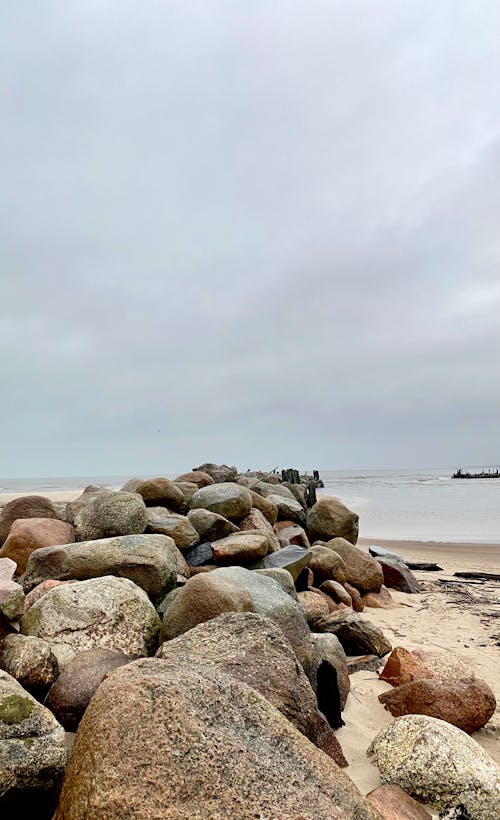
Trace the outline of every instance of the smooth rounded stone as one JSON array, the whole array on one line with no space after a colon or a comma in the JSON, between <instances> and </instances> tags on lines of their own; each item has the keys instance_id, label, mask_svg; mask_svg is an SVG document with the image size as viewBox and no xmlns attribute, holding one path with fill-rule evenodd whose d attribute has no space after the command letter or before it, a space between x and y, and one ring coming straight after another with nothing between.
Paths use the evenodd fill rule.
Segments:
<instances>
[{"instance_id":1,"label":"smooth rounded stone","mask_svg":"<svg viewBox=\"0 0 500 820\"><path fill-rule=\"evenodd\" d=\"M331 614L315 623L315 631L323 633L328 632L337 636L347 655L356 655L373 654L381 657L391 651L391 644L385 637L381 629L351 610L345 609Z\"/></svg>"},{"instance_id":2,"label":"smooth rounded stone","mask_svg":"<svg viewBox=\"0 0 500 820\"><path fill-rule=\"evenodd\" d=\"M377 559L382 568L383 576L383 582L386 587L410 594L420 593L422 590L415 577L404 561L395 557L381 557Z\"/></svg>"},{"instance_id":3,"label":"smooth rounded stone","mask_svg":"<svg viewBox=\"0 0 500 820\"><path fill-rule=\"evenodd\" d=\"M296 500L295 497L289 488L279 483L274 483L266 481L260 481L253 486L253 490L259 495L267 499L271 496L274 495L294 501Z\"/></svg>"},{"instance_id":4,"label":"smooth rounded stone","mask_svg":"<svg viewBox=\"0 0 500 820\"><path fill-rule=\"evenodd\" d=\"M221 577L232 581L244 587L250 594L255 612L269 618L280 627L290 642L299 660L306 671L310 661L312 649L310 639L310 632L303 609L293 598L283 591L277 582L270 578L244 568L234 566L216 569L211 573L211 577Z\"/></svg>"},{"instance_id":5,"label":"smooth rounded stone","mask_svg":"<svg viewBox=\"0 0 500 820\"><path fill-rule=\"evenodd\" d=\"M496 710L496 701L494 693L488 685L480 679L466 680L453 680L419 679L399 686L396 688L380 694L378 699L391 714L396 717L408 714L422 714L441 719L457 727L470 734L486 725Z\"/></svg>"},{"instance_id":6,"label":"smooth rounded stone","mask_svg":"<svg viewBox=\"0 0 500 820\"><path fill-rule=\"evenodd\" d=\"M382 782L397 785L410 795L439 809L452 809L461 805L473 820L491 820L500 816L500 770L474 739L456 727L436 718L422 715L407 715L396 719L384 727L374 739L367 752L373 763L378 767Z\"/></svg>"},{"instance_id":7,"label":"smooth rounded stone","mask_svg":"<svg viewBox=\"0 0 500 820\"><path fill-rule=\"evenodd\" d=\"M134 658L123 653L106 649L97 648L80 652L71 660L50 689L45 700L45 706L52 712L63 727L68 731L76 731L82 717L93 695L106 676L118 668L131 662Z\"/></svg>"},{"instance_id":8,"label":"smooth rounded stone","mask_svg":"<svg viewBox=\"0 0 500 820\"><path fill-rule=\"evenodd\" d=\"M115 576L129 579L142 589L154 600L159 600L172 588L176 585L177 567L177 551L173 540L165 535L153 534L121 536L40 549L35 551L30 555L23 581L24 590L29 591L47 579L64 580L86 580L103 576Z\"/></svg>"},{"instance_id":9,"label":"smooth rounded stone","mask_svg":"<svg viewBox=\"0 0 500 820\"><path fill-rule=\"evenodd\" d=\"M147 512L147 518L148 522L146 532L151 533L159 533L170 537L174 541L177 548L181 550L190 548L199 543L199 535L187 516L182 515L170 512L164 507L148 507Z\"/></svg>"},{"instance_id":10,"label":"smooth rounded stone","mask_svg":"<svg viewBox=\"0 0 500 820\"><path fill-rule=\"evenodd\" d=\"M331 597L334 602L343 603L348 607L352 607L353 603L351 595L346 590L342 584L334 580L327 580L320 585L320 590Z\"/></svg>"},{"instance_id":11,"label":"smooth rounded stone","mask_svg":"<svg viewBox=\"0 0 500 820\"><path fill-rule=\"evenodd\" d=\"M98 497L102 497L115 492L107 488L91 485L89 485L76 499L66 504L65 515L64 520L68 523L74 524L75 516L79 513L93 500Z\"/></svg>"},{"instance_id":12,"label":"smooth rounded stone","mask_svg":"<svg viewBox=\"0 0 500 820\"><path fill-rule=\"evenodd\" d=\"M24 613L26 613L32 605L50 590L59 586L71 583L73 581L60 581L51 579L43 582L35 587L26 595L24 603Z\"/></svg>"},{"instance_id":13,"label":"smooth rounded stone","mask_svg":"<svg viewBox=\"0 0 500 820\"><path fill-rule=\"evenodd\" d=\"M59 665L62 670L79 651L96 648L106 648L134 656L144 656L156 651L160 628L160 620L146 593L129 579L107 576L60 586L51 590L31 606L20 622L22 634L37 636L47 641L58 660Z\"/></svg>"},{"instance_id":14,"label":"smooth rounded stone","mask_svg":"<svg viewBox=\"0 0 500 820\"><path fill-rule=\"evenodd\" d=\"M57 790L63 778L66 761L65 732L50 711L39 703L8 673L0 670L0 807L12 796L30 792L35 800L38 792Z\"/></svg>"},{"instance_id":15,"label":"smooth rounded stone","mask_svg":"<svg viewBox=\"0 0 500 820\"><path fill-rule=\"evenodd\" d=\"M335 635L326 633L322 634L312 633L311 638L313 650L311 662L308 672L308 676L313 688L316 693L318 692L318 671L321 665L326 662L335 668L337 675L337 685L341 711L345 708L346 703L350 688L350 680L346 654L339 640Z\"/></svg>"},{"instance_id":16,"label":"smooth rounded stone","mask_svg":"<svg viewBox=\"0 0 500 820\"><path fill-rule=\"evenodd\" d=\"M251 488L249 489L252 499L252 507L260 510L262 513L273 527L276 523L278 515L278 510L276 506L266 498L265 498L257 493Z\"/></svg>"},{"instance_id":17,"label":"smooth rounded stone","mask_svg":"<svg viewBox=\"0 0 500 820\"><path fill-rule=\"evenodd\" d=\"M307 566L311 556L311 552L301 547L289 545L265 557L263 561L263 568L272 569L278 568L286 570L292 577L295 582L303 569Z\"/></svg>"},{"instance_id":18,"label":"smooth rounded stone","mask_svg":"<svg viewBox=\"0 0 500 820\"><path fill-rule=\"evenodd\" d=\"M252 612L222 614L207 622L198 625L185 634L161 645L155 656L169 661L171 665L182 664L190 668L217 668L257 690L305 735L314 743L317 735L317 704L314 692L289 643L279 628L267 618Z\"/></svg>"},{"instance_id":19,"label":"smooth rounded stone","mask_svg":"<svg viewBox=\"0 0 500 820\"><path fill-rule=\"evenodd\" d=\"M186 516L190 508L192 496L199 489L197 485L193 483L189 482L174 482L175 487L181 491L183 495L183 502L177 507L177 512Z\"/></svg>"},{"instance_id":20,"label":"smooth rounded stone","mask_svg":"<svg viewBox=\"0 0 500 820\"><path fill-rule=\"evenodd\" d=\"M197 471L191 471L178 476L174 481L174 483L182 482L185 483L189 482L195 484L198 489L211 484L215 483L211 475L205 472L199 470Z\"/></svg>"},{"instance_id":21,"label":"smooth rounded stone","mask_svg":"<svg viewBox=\"0 0 500 820\"><path fill-rule=\"evenodd\" d=\"M274 531L273 527L261 511L257 508L252 507L249 513L239 523L239 528L241 531L256 530L264 530L272 534L275 543L278 544L278 540Z\"/></svg>"},{"instance_id":22,"label":"smooth rounded stone","mask_svg":"<svg viewBox=\"0 0 500 820\"><path fill-rule=\"evenodd\" d=\"M13 580L16 569L16 563L10 558L0 558L0 615L8 622L15 622L20 618L24 610L24 592L22 586Z\"/></svg>"},{"instance_id":23,"label":"smooth rounded stone","mask_svg":"<svg viewBox=\"0 0 500 820\"><path fill-rule=\"evenodd\" d=\"M272 494L267 496L267 500L275 505L278 511L278 519L289 520L302 524L306 524L306 515L302 506L297 500L292 497L291 499L277 494Z\"/></svg>"},{"instance_id":24,"label":"smooth rounded stone","mask_svg":"<svg viewBox=\"0 0 500 820\"><path fill-rule=\"evenodd\" d=\"M253 563L266 556L269 551L269 539L267 533L264 531L259 533L238 532L220 540L212 542L212 548L213 558L216 564L220 566L241 565L248 565Z\"/></svg>"},{"instance_id":25,"label":"smooth rounded stone","mask_svg":"<svg viewBox=\"0 0 500 820\"><path fill-rule=\"evenodd\" d=\"M380 679L396 687L406 684L419 679L433 678L434 674L425 666L424 662L420 659L412 652L401 646L397 646L392 650L380 675Z\"/></svg>"},{"instance_id":26,"label":"smooth rounded stone","mask_svg":"<svg viewBox=\"0 0 500 820\"><path fill-rule=\"evenodd\" d=\"M262 568L252 570L255 572L271 578L277 582L281 588L295 600L298 600L297 593L292 576L287 570L279 568L268 568L270 569Z\"/></svg>"},{"instance_id":27,"label":"smooth rounded stone","mask_svg":"<svg viewBox=\"0 0 500 820\"><path fill-rule=\"evenodd\" d=\"M74 529L71 525L60 520L43 518L31 518L27 519L18 519L12 524L7 538L0 552L0 557L9 557L17 563L17 574L21 575L25 571L27 559L32 552L38 548L70 543L75 541Z\"/></svg>"},{"instance_id":28,"label":"smooth rounded stone","mask_svg":"<svg viewBox=\"0 0 500 820\"><path fill-rule=\"evenodd\" d=\"M328 580L335 580L341 583L345 582L348 572L346 565L342 557L332 550L327 547L319 546L313 546L310 551L311 557L308 565L314 576L315 582L318 586Z\"/></svg>"},{"instance_id":29,"label":"smooth rounded stone","mask_svg":"<svg viewBox=\"0 0 500 820\"><path fill-rule=\"evenodd\" d=\"M280 521L275 524L275 531L280 538L288 540L293 545L300 546L306 549L310 549L310 543L305 529L295 522L284 520L285 521Z\"/></svg>"},{"instance_id":30,"label":"smooth rounded stone","mask_svg":"<svg viewBox=\"0 0 500 820\"><path fill-rule=\"evenodd\" d=\"M366 795L367 800L379 813L383 820L432 820L432 815L419 803L403 791L400 787L393 785L383 785L377 787Z\"/></svg>"},{"instance_id":31,"label":"smooth rounded stone","mask_svg":"<svg viewBox=\"0 0 500 820\"><path fill-rule=\"evenodd\" d=\"M39 518L58 519L57 512L53 504L49 499L42 496L30 495L16 498L4 505L0 510L0 546L2 546L7 538L12 524L18 519Z\"/></svg>"},{"instance_id":32,"label":"smooth rounded stone","mask_svg":"<svg viewBox=\"0 0 500 820\"><path fill-rule=\"evenodd\" d=\"M217 577L214 572L192 576L183 587L178 590L176 595L165 610L163 622L163 636L167 641L186 632L199 624L210 620L220 614L230 612L251 612L253 608L252 598L248 591L238 583L226 578Z\"/></svg>"},{"instance_id":33,"label":"smooth rounded stone","mask_svg":"<svg viewBox=\"0 0 500 820\"><path fill-rule=\"evenodd\" d=\"M5 637L0 644L0 668L12 676L27 690L35 696L45 693L58 677L59 673L59 666L56 658L47 642L37 637L12 634Z\"/></svg>"},{"instance_id":34,"label":"smooth rounded stone","mask_svg":"<svg viewBox=\"0 0 500 820\"><path fill-rule=\"evenodd\" d=\"M135 493L118 491L99 494L88 502L74 517L75 534L78 541L96 540L121 535L142 534L147 527L147 511L141 496Z\"/></svg>"},{"instance_id":35,"label":"smooth rounded stone","mask_svg":"<svg viewBox=\"0 0 500 820\"><path fill-rule=\"evenodd\" d=\"M357 612L362 612L364 609L364 604L360 592L353 586L346 581L343 586L347 592L351 597L353 609Z\"/></svg>"},{"instance_id":36,"label":"smooth rounded stone","mask_svg":"<svg viewBox=\"0 0 500 820\"><path fill-rule=\"evenodd\" d=\"M299 817L305 820L352 818L359 820L375 820L377 815L347 776L336 764L306 738L256 690L216 668L193 669L158 659L149 659L135 662L114 672L97 690L80 724L54 820L79 820L92 817L121 820L126 805L127 814L135 820L205 818L272 818Z\"/></svg>"},{"instance_id":37,"label":"smooth rounded stone","mask_svg":"<svg viewBox=\"0 0 500 820\"><path fill-rule=\"evenodd\" d=\"M252 498L248 489L233 483L218 483L201 488L193 495L191 503L193 509L203 508L221 515L230 520L238 521L242 519L249 513L252 506Z\"/></svg>"},{"instance_id":38,"label":"smooth rounded stone","mask_svg":"<svg viewBox=\"0 0 500 820\"><path fill-rule=\"evenodd\" d=\"M329 612L330 612L328 604L322 596L313 591L307 590L308 591L299 592L297 596L298 601L305 613L308 624L312 628L315 622L320 618L328 616Z\"/></svg>"},{"instance_id":39,"label":"smooth rounded stone","mask_svg":"<svg viewBox=\"0 0 500 820\"><path fill-rule=\"evenodd\" d=\"M193 467L193 472L200 472L208 474L212 478L215 483L234 482L238 472L236 467L225 465L218 465L211 463L205 463L197 467Z\"/></svg>"},{"instance_id":40,"label":"smooth rounded stone","mask_svg":"<svg viewBox=\"0 0 500 820\"><path fill-rule=\"evenodd\" d=\"M379 592L370 592L363 595L362 600L363 605L369 608L373 608L390 609L398 607L400 605L393 599L389 590L383 585L382 585Z\"/></svg>"},{"instance_id":41,"label":"smooth rounded stone","mask_svg":"<svg viewBox=\"0 0 500 820\"><path fill-rule=\"evenodd\" d=\"M353 544L357 543L359 526L359 516L347 508L339 499L322 495L309 511L307 517L307 530L311 541L320 540L329 541L334 538L341 537Z\"/></svg>"},{"instance_id":42,"label":"smooth rounded stone","mask_svg":"<svg viewBox=\"0 0 500 820\"><path fill-rule=\"evenodd\" d=\"M326 547L336 552L343 560L347 569L346 578L345 580L357 588L361 593L374 592L379 592L384 580L382 569L380 563L369 555L353 545L347 539L338 537L329 541Z\"/></svg>"},{"instance_id":43,"label":"smooth rounded stone","mask_svg":"<svg viewBox=\"0 0 500 820\"><path fill-rule=\"evenodd\" d=\"M184 500L184 496L182 492L170 479L163 477L155 477L148 479L132 478L120 489L124 492L137 493L142 497L147 506L163 506L176 511L182 504Z\"/></svg>"},{"instance_id":44,"label":"smooth rounded stone","mask_svg":"<svg viewBox=\"0 0 500 820\"><path fill-rule=\"evenodd\" d=\"M222 515L206 510L200 509L194 510L189 510L188 515L189 520L197 532L201 542L212 541L217 541L221 538L226 538L226 536L239 531L238 527Z\"/></svg>"}]
</instances>

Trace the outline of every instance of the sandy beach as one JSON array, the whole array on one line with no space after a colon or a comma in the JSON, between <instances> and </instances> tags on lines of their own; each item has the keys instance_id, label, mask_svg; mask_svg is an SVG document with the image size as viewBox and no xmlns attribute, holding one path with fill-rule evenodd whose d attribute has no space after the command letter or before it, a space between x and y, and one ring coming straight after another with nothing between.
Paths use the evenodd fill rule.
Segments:
<instances>
[{"instance_id":1,"label":"sandy beach","mask_svg":"<svg viewBox=\"0 0 500 820\"><path fill-rule=\"evenodd\" d=\"M500 705L500 584L466 584L443 587L438 580L456 581L453 572L474 570L500 573L500 545L486 545L386 540L365 537L357 545L366 550L369 544L377 544L410 560L425 560L437 562L443 568L442 572L414 572L423 589L421 594L407 594L390 591L397 605L394 609L364 609L364 616L382 629L393 645L448 653L463 658L476 674L490 685ZM378 701L378 695L392 687L379 679L377 672L362 671L351 675L351 691L343 717L345 724L337 733L349 765L347 772L364 794L381 783L377 768L368 761L366 750L377 733L392 717ZM473 736L496 762L500 764L500 711L498 707L490 723Z\"/></svg>"}]
</instances>

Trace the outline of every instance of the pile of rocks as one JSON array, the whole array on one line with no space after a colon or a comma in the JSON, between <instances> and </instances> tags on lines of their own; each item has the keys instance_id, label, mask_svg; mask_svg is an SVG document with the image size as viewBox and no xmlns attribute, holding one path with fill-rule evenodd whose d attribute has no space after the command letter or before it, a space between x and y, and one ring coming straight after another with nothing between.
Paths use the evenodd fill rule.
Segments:
<instances>
[{"instance_id":1,"label":"pile of rocks","mask_svg":"<svg viewBox=\"0 0 500 820\"><path fill-rule=\"evenodd\" d=\"M377 662L393 649L382 632L361 614L365 607L394 607L387 585L399 583L393 567L386 573L381 562L357 548L358 517L336 498L322 497L308 510L302 485L287 485L277 476L239 474L233 466L205 464L176 478L132 479L119 491L89 486L76 501L60 506L36 495L13 500L0 513L0 807L18 812L37 799L37 815L63 820L99 818L354 818L358 820L390 817L398 787L425 800L429 794L402 774L399 783L387 776L386 750L401 741L388 736L375 740L370 751L389 786L364 798L343 770L347 764L335 734L350 691L349 672ZM492 694L477 680L444 682L430 672L416 680L401 675L401 651L392 654L384 674L400 694L384 701L393 714L403 715L417 704L441 703L440 713L422 707L419 713L473 731L489 719ZM446 706L446 696L462 702L461 724ZM401 806L415 803L401 791ZM452 805L449 788L442 805ZM475 791L486 788L486 773ZM429 667L413 656L414 666Z\"/></svg>"}]
</instances>

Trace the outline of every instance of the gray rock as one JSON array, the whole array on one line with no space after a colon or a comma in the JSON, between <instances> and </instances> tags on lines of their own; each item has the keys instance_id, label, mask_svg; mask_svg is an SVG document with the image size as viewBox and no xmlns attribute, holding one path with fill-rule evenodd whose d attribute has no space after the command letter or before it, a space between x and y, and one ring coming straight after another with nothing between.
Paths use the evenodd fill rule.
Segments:
<instances>
[{"instance_id":1,"label":"gray rock","mask_svg":"<svg viewBox=\"0 0 500 820\"><path fill-rule=\"evenodd\" d=\"M0 616L4 618L7 622L13 622L18 620L21 616L24 610L24 592L21 586L16 582L12 580L16 570L16 564L11 558L0 558Z\"/></svg>"},{"instance_id":2,"label":"gray rock","mask_svg":"<svg viewBox=\"0 0 500 820\"><path fill-rule=\"evenodd\" d=\"M272 569L283 569L288 571L295 582L300 573L309 563L311 559L312 553L308 550L298 546L291 545L283 548L265 557L262 562L263 568Z\"/></svg>"},{"instance_id":3,"label":"gray rock","mask_svg":"<svg viewBox=\"0 0 500 820\"><path fill-rule=\"evenodd\" d=\"M193 509L203 508L221 515L228 519L237 521L242 519L249 513L252 506L252 498L249 490L234 483L222 483L206 486L201 488L193 495L191 503Z\"/></svg>"},{"instance_id":4,"label":"gray rock","mask_svg":"<svg viewBox=\"0 0 500 820\"><path fill-rule=\"evenodd\" d=\"M177 551L173 540L165 535L128 535L39 549L31 553L23 580L24 588L27 592L47 579L60 580L83 580L113 575L119 577L128 578L140 587L154 600L159 600L176 585L177 567Z\"/></svg>"},{"instance_id":5,"label":"gray rock","mask_svg":"<svg viewBox=\"0 0 500 820\"><path fill-rule=\"evenodd\" d=\"M278 568L259 569L261 568L252 570L257 573L271 578L278 583L283 590L295 600L297 600L297 593L292 576L286 569Z\"/></svg>"},{"instance_id":6,"label":"gray rock","mask_svg":"<svg viewBox=\"0 0 500 820\"><path fill-rule=\"evenodd\" d=\"M444 810L453 809L461 804L473 820L492 820L500 816L500 770L478 743L461 730L439 719L422 715L406 715L391 722L380 731L369 748L367 754L378 768L383 782L400 786L406 792L423 802Z\"/></svg>"},{"instance_id":7,"label":"gray rock","mask_svg":"<svg viewBox=\"0 0 500 820\"><path fill-rule=\"evenodd\" d=\"M198 509L193 509L188 512L188 518L191 523L198 533L201 542L209 542L218 540L238 531L238 527L223 516L205 509L200 508Z\"/></svg>"},{"instance_id":8,"label":"gray rock","mask_svg":"<svg viewBox=\"0 0 500 820\"><path fill-rule=\"evenodd\" d=\"M288 487L278 483L273 483L266 481L258 481L252 488L257 494L267 499L270 496L275 495L294 501L296 500L294 495Z\"/></svg>"},{"instance_id":9,"label":"gray rock","mask_svg":"<svg viewBox=\"0 0 500 820\"><path fill-rule=\"evenodd\" d=\"M147 533L159 533L170 537L174 541L177 548L181 550L189 549L199 543L199 534L186 516L170 512L165 508L161 507L149 507L147 511L148 520Z\"/></svg>"},{"instance_id":10,"label":"gray rock","mask_svg":"<svg viewBox=\"0 0 500 820\"><path fill-rule=\"evenodd\" d=\"M385 557L381 556L377 559L382 568L384 582L385 586L403 592L414 594L419 593L422 591L417 580L405 562L395 556L391 557Z\"/></svg>"},{"instance_id":11,"label":"gray rock","mask_svg":"<svg viewBox=\"0 0 500 820\"><path fill-rule=\"evenodd\" d=\"M318 692L318 670L325 661L331 664L335 669L337 673L337 684L341 709L344 710L350 689L350 681L346 655L341 643L335 635L327 633L323 634L318 634L312 633L311 638L313 647L312 660L308 672L309 679L315 692Z\"/></svg>"},{"instance_id":12,"label":"gray rock","mask_svg":"<svg viewBox=\"0 0 500 820\"><path fill-rule=\"evenodd\" d=\"M357 543L359 526L359 516L347 508L339 499L322 495L309 511L307 517L307 529L311 541L320 540L328 541L336 537L344 538L353 544Z\"/></svg>"},{"instance_id":13,"label":"gray rock","mask_svg":"<svg viewBox=\"0 0 500 820\"><path fill-rule=\"evenodd\" d=\"M66 504L64 520L72 525L76 515L80 512L94 499L100 496L108 495L115 492L107 488L90 485L76 499Z\"/></svg>"},{"instance_id":14,"label":"gray rock","mask_svg":"<svg viewBox=\"0 0 500 820\"><path fill-rule=\"evenodd\" d=\"M160 620L145 592L128 579L110 576L60 586L52 589L32 605L21 621L22 634L39 636L49 643L62 669L80 651L95 648L105 648L123 652L133 656L145 656L155 651L160 631Z\"/></svg>"},{"instance_id":15,"label":"gray rock","mask_svg":"<svg viewBox=\"0 0 500 820\"><path fill-rule=\"evenodd\" d=\"M12 676L27 690L35 696L43 696L59 675L59 666L56 658L47 642L35 636L26 636L18 634L12 634L5 637L0 644L0 668Z\"/></svg>"},{"instance_id":16,"label":"gray rock","mask_svg":"<svg viewBox=\"0 0 500 820\"><path fill-rule=\"evenodd\" d=\"M0 671L0 800L8 799L12 793L31 793L36 800L36 792L56 791L62 781L66 760L66 752L64 731L50 711L36 701L15 679L5 672Z\"/></svg>"},{"instance_id":17,"label":"gray rock","mask_svg":"<svg viewBox=\"0 0 500 820\"><path fill-rule=\"evenodd\" d=\"M80 652L71 660L52 686L46 697L45 704L67 731L75 731L95 691L106 676L119 667L131 662L133 658L121 652L98 648Z\"/></svg>"},{"instance_id":18,"label":"gray rock","mask_svg":"<svg viewBox=\"0 0 500 820\"><path fill-rule=\"evenodd\" d=\"M353 655L374 654L381 657L392 650L391 645L379 628L358 614L348 610L340 610L316 621L314 625L315 632L336 634L347 655Z\"/></svg>"},{"instance_id":19,"label":"gray rock","mask_svg":"<svg viewBox=\"0 0 500 820\"><path fill-rule=\"evenodd\" d=\"M211 544L207 542L204 542L196 546L185 552L184 556L188 566L193 567L205 566L206 565L213 564L213 556Z\"/></svg>"},{"instance_id":20,"label":"gray rock","mask_svg":"<svg viewBox=\"0 0 500 820\"><path fill-rule=\"evenodd\" d=\"M74 516L74 526L77 540L82 541L112 537L118 535L138 534L143 533L147 525L147 514L145 504L141 497L135 493L123 492L108 492L97 495Z\"/></svg>"},{"instance_id":21,"label":"gray rock","mask_svg":"<svg viewBox=\"0 0 500 820\"><path fill-rule=\"evenodd\" d=\"M267 500L275 505L278 511L278 520L288 520L304 524L306 523L306 515L302 506L297 500L292 497L291 499L277 494L271 494L267 496Z\"/></svg>"},{"instance_id":22,"label":"gray rock","mask_svg":"<svg viewBox=\"0 0 500 820\"><path fill-rule=\"evenodd\" d=\"M252 499L252 507L260 510L273 527L276 522L278 515L278 511L276 505L275 505L267 499L255 492L253 488L250 488L250 491Z\"/></svg>"},{"instance_id":23,"label":"gray rock","mask_svg":"<svg viewBox=\"0 0 500 820\"><path fill-rule=\"evenodd\" d=\"M280 627L290 642L299 660L306 671L311 659L312 647L310 639L310 633L303 609L291 596L284 592L277 582L260 574L241 567L226 567L211 571L212 576L226 578L244 587L251 595L254 612L269 618Z\"/></svg>"},{"instance_id":24,"label":"gray rock","mask_svg":"<svg viewBox=\"0 0 500 820\"><path fill-rule=\"evenodd\" d=\"M172 483L182 492L184 499L178 508L178 512L186 515L190 508L192 496L199 488L197 483L177 480Z\"/></svg>"}]
</instances>

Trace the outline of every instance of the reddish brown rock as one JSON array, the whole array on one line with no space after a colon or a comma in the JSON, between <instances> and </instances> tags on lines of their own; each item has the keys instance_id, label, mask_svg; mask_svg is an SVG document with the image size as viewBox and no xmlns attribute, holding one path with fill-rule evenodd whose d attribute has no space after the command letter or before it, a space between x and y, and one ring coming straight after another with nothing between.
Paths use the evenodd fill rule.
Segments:
<instances>
[{"instance_id":1,"label":"reddish brown rock","mask_svg":"<svg viewBox=\"0 0 500 820\"><path fill-rule=\"evenodd\" d=\"M36 518L58 519L57 511L52 503L49 499L42 496L31 495L14 499L2 507L0 511L0 547L4 543L9 533L11 526L15 520L19 519Z\"/></svg>"},{"instance_id":2,"label":"reddish brown rock","mask_svg":"<svg viewBox=\"0 0 500 820\"><path fill-rule=\"evenodd\" d=\"M347 574L347 568L342 558L335 552L325 547L315 546L310 549L311 557L309 563L309 567L313 573L316 587L320 585L325 581L330 580L335 580L342 584L346 580Z\"/></svg>"},{"instance_id":3,"label":"reddish brown rock","mask_svg":"<svg viewBox=\"0 0 500 820\"><path fill-rule=\"evenodd\" d=\"M311 627L318 619L329 615L330 609L327 601L315 592L309 590L304 592L299 592L297 598L305 613L308 623Z\"/></svg>"},{"instance_id":4,"label":"reddish brown rock","mask_svg":"<svg viewBox=\"0 0 500 820\"><path fill-rule=\"evenodd\" d=\"M0 552L0 557L9 557L17 563L17 574L22 574L25 570L29 555L38 548L60 545L75 542L74 529L70 524L56 519L38 518L30 518L26 519L18 519L12 524L7 538Z\"/></svg>"},{"instance_id":5,"label":"reddish brown rock","mask_svg":"<svg viewBox=\"0 0 500 820\"><path fill-rule=\"evenodd\" d=\"M393 785L382 785L371 791L366 797L367 801L376 809L384 820L432 820L432 815L428 813L423 806L403 791L399 786Z\"/></svg>"},{"instance_id":6,"label":"reddish brown rock","mask_svg":"<svg viewBox=\"0 0 500 820\"><path fill-rule=\"evenodd\" d=\"M379 696L379 700L394 717L410 714L422 714L445 721L470 734L486 725L496 709L496 699L490 687L483 680L455 680L419 679L383 693Z\"/></svg>"},{"instance_id":7,"label":"reddish brown rock","mask_svg":"<svg viewBox=\"0 0 500 820\"><path fill-rule=\"evenodd\" d=\"M275 530L280 539L286 539L291 544L309 549L310 545L307 534L303 527L292 521L278 521L275 526Z\"/></svg>"},{"instance_id":8,"label":"reddish brown rock","mask_svg":"<svg viewBox=\"0 0 500 820\"><path fill-rule=\"evenodd\" d=\"M399 646L394 648L389 657L380 676L380 679L389 683L393 686L397 687L419 679L433 678L434 676L421 660L404 647Z\"/></svg>"},{"instance_id":9,"label":"reddish brown rock","mask_svg":"<svg viewBox=\"0 0 500 820\"><path fill-rule=\"evenodd\" d=\"M350 596L352 601L352 605L353 609L357 612L362 612L364 609L364 604L360 592L353 586L347 582L345 582L344 587Z\"/></svg>"},{"instance_id":10,"label":"reddish brown rock","mask_svg":"<svg viewBox=\"0 0 500 820\"><path fill-rule=\"evenodd\" d=\"M379 556L377 560L382 567L385 586L395 590L411 594L415 594L422 591L415 577L407 565L400 559L396 556L392 557L385 557Z\"/></svg>"},{"instance_id":11,"label":"reddish brown rock","mask_svg":"<svg viewBox=\"0 0 500 820\"><path fill-rule=\"evenodd\" d=\"M362 596L362 601L363 605L369 608L374 608L391 609L399 606L393 599L389 590L384 586L382 586L379 592L371 592Z\"/></svg>"},{"instance_id":12,"label":"reddish brown rock","mask_svg":"<svg viewBox=\"0 0 500 820\"><path fill-rule=\"evenodd\" d=\"M200 488L214 483L214 479L207 473L200 471L191 471L178 476L175 480L175 482L187 482L196 484L198 488Z\"/></svg>"},{"instance_id":13,"label":"reddish brown rock","mask_svg":"<svg viewBox=\"0 0 500 820\"><path fill-rule=\"evenodd\" d=\"M309 741L256 690L215 668L205 667L202 672L155 658L135 662L117 670L99 686L80 724L54 820L80 820L84 818L151 820L186 820L190 818L278 818L379 820L376 810L368 804L345 773Z\"/></svg>"},{"instance_id":14,"label":"reddish brown rock","mask_svg":"<svg viewBox=\"0 0 500 820\"><path fill-rule=\"evenodd\" d=\"M250 488L250 492L252 500L252 507L259 509L270 523L273 525L277 522L278 510L277 506Z\"/></svg>"},{"instance_id":15,"label":"reddish brown rock","mask_svg":"<svg viewBox=\"0 0 500 820\"><path fill-rule=\"evenodd\" d=\"M349 765L345 757L340 744L332 728L323 714L319 711L318 716L318 724L317 735L315 745L331 758L332 758L339 767L344 768Z\"/></svg>"},{"instance_id":16,"label":"reddish brown rock","mask_svg":"<svg viewBox=\"0 0 500 820\"><path fill-rule=\"evenodd\" d=\"M191 577L183 587L179 589L172 603L165 612L163 632L166 639L174 638L191 629L195 626L226 612L249 612L253 611L252 597L248 591L238 584L229 579L205 572Z\"/></svg>"}]
</instances>

